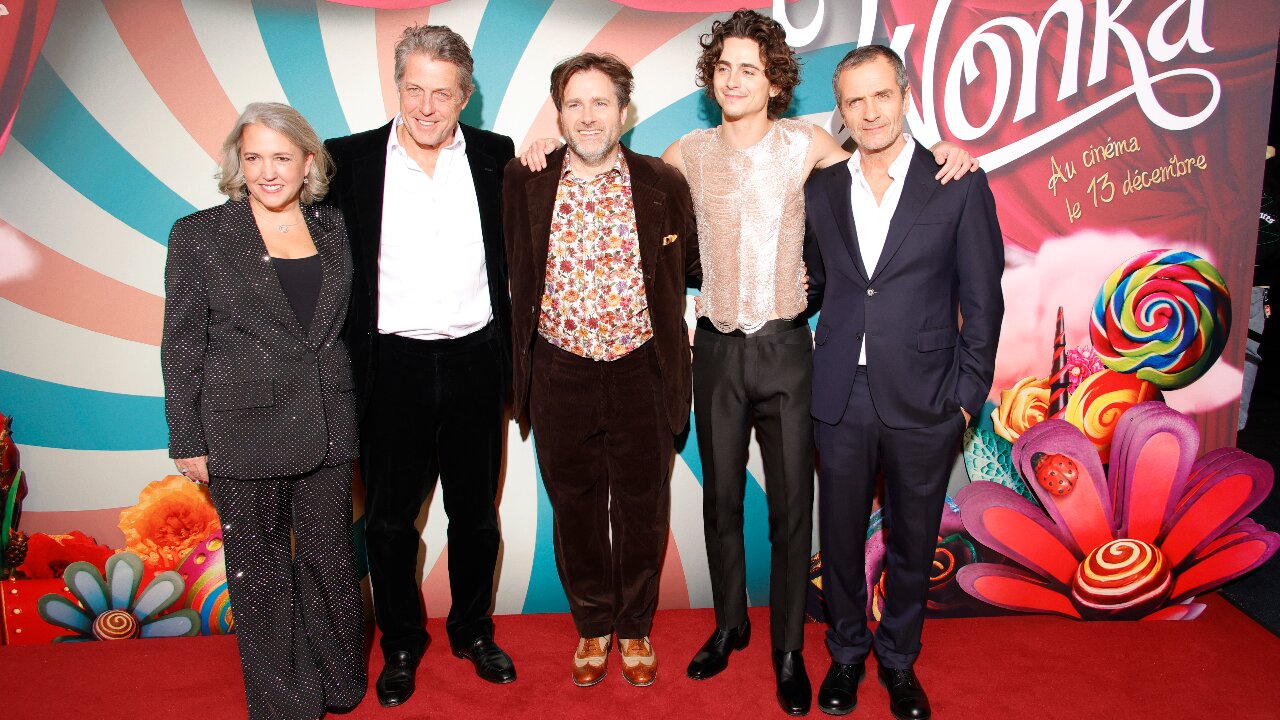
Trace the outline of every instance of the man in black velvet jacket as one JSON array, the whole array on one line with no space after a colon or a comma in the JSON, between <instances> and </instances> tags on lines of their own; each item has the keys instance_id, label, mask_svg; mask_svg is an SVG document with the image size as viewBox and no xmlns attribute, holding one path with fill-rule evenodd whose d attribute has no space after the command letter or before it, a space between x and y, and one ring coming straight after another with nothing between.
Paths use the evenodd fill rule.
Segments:
<instances>
[{"instance_id":1,"label":"man in black velvet jacket","mask_svg":"<svg viewBox=\"0 0 1280 720\"><path fill-rule=\"evenodd\" d=\"M427 643L416 562L421 534L414 523L438 475L449 520L449 572L452 602L446 626L453 654L473 662L480 677L499 684L515 680L514 664L494 642L491 610L500 537L495 501L500 475L505 402L510 388L510 314L501 213L503 167L514 155L512 139L457 122L473 90L473 61L466 41L445 26L417 26L406 28L394 50L400 113L381 128L326 142L336 166L328 200L342 208L351 242L355 273L345 335L351 351L360 417L367 545L375 613L386 663L377 683L378 698L383 706L401 705L414 692L414 673Z\"/></svg>"}]
</instances>

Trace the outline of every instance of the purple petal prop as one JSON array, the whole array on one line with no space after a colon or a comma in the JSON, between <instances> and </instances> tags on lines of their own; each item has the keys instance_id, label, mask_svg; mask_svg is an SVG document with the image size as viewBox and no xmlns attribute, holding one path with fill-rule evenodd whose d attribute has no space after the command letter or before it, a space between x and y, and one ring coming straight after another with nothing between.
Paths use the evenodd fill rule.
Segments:
<instances>
[{"instance_id":1,"label":"purple petal prop","mask_svg":"<svg viewBox=\"0 0 1280 720\"><path fill-rule=\"evenodd\" d=\"M1239 450L1231 447L1223 447L1211 451L1197 459L1189 472L1182 495L1175 508L1175 516L1185 508L1189 499L1195 497L1205 481L1216 474L1221 467L1239 459Z\"/></svg>"},{"instance_id":2,"label":"purple petal prop","mask_svg":"<svg viewBox=\"0 0 1280 720\"><path fill-rule=\"evenodd\" d=\"M1019 612L1056 614L1080 620L1080 615L1061 586L1046 581L1015 567L985 563L976 563L961 568L957 575L957 581L968 594L988 604Z\"/></svg>"},{"instance_id":3,"label":"purple petal prop","mask_svg":"<svg viewBox=\"0 0 1280 720\"><path fill-rule=\"evenodd\" d=\"M1068 586L1081 558L1073 554L1063 533L1041 510L1016 492L997 483L985 481L976 481L962 488L956 499L960 506L965 528L974 539L1001 554L1017 562L1046 580L1054 580Z\"/></svg>"},{"instance_id":4,"label":"purple petal prop","mask_svg":"<svg viewBox=\"0 0 1280 720\"><path fill-rule=\"evenodd\" d=\"M1207 606L1201 603L1183 602L1183 603L1165 607L1158 610L1143 618L1142 621L1174 620L1194 620L1201 615Z\"/></svg>"},{"instance_id":5,"label":"purple petal prop","mask_svg":"<svg viewBox=\"0 0 1280 720\"><path fill-rule=\"evenodd\" d=\"M1027 485L1033 490L1050 516L1059 527L1065 541L1080 559L1096 548L1116 538L1112 502L1096 447L1079 429L1064 420L1050 419L1034 425L1020 436L1013 446L1012 455L1015 466L1027 481ZM1037 476L1036 461L1050 461L1060 458L1073 463L1078 475L1073 487L1064 493L1051 491Z\"/></svg>"},{"instance_id":6,"label":"purple petal prop","mask_svg":"<svg viewBox=\"0 0 1280 720\"><path fill-rule=\"evenodd\" d=\"M1131 407L1118 421L1112 445L1113 450L1108 470L1110 483L1115 492L1116 522L1120 536L1152 543L1157 540L1183 494L1185 483L1195 460L1199 445L1199 430L1192 419L1162 403L1149 401Z\"/></svg>"},{"instance_id":7,"label":"purple petal prop","mask_svg":"<svg viewBox=\"0 0 1280 720\"><path fill-rule=\"evenodd\" d=\"M1209 469L1193 468L1192 475L1198 478L1195 489L1188 494L1168 522L1168 527L1160 541L1161 548L1176 568L1187 558L1196 554L1246 517L1271 491L1273 484L1273 471L1269 464L1237 449L1231 448L1215 454L1207 464Z\"/></svg>"},{"instance_id":8,"label":"purple petal prop","mask_svg":"<svg viewBox=\"0 0 1280 720\"><path fill-rule=\"evenodd\" d=\"M1183 570L1177 575L1171 599L1175 602L1213 589L1259 566L1270 558L1280 546L1280 536L1273 532L1263 532L1229 542Z\"/></svg>"}]
</instances>

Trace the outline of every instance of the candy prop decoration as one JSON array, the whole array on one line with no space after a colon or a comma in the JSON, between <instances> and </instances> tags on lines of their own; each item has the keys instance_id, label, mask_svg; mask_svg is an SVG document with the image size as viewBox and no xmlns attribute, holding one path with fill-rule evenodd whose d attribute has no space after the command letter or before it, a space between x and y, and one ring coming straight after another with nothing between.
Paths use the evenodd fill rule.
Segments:
<instances>
[{"instance_id":1,"label":"candy prop decoration","mask_svg":"<svg viewBox=\"0 0 1280 720\"><path fill-rule=\"evenodd\" d=\"M201 635L223 635L235 632L224 559L224 542L220 531L211 535L195 547L182 562L177 571L186 583L187 591L183 603L199 615Z\"/></svg>"},{"instance_id":2,"label":"candy prop decoration","mask_svg":"<svg viewBox=\"0 0 1280 720\"><path fill-rule=\"evenodd\" d=\"M1048 413L1048 417L1060 417L1065 410L1068 397L1069 379L1067 374L1066 359L1065 325L1063 314L1063 307L1058 307L1052 359L1050 394Z\"/></svg>"},{"instance_id":3,"label":"candy prop decoration","mask_svg":"<svg viewBox=\"0 0 1280 720\"><path fill-rule=\"evenodd\" d=\"M1044 489L1057 496L1064 496L1074 490L1079 475L1079 471L1074 461L1066 455L1037 453L1032 459L1036 480Z\"/></svg>"},{"instance_id":4,"label":"candy prop decoration","mask_svg":"<svg viewBox=\"0 0 1280 720\"><path fill-rule=\"evenodd\" d=\"M175 637L196 635L199 630L199 621L194 611L184 608L165 613L183 594L183 580L175 571L160 572L139 592L144 573L143 561L130 552L120 552L107 560L105 577L90 563L80 561L69 564L63 575L64 583L77 602L72 602L56 592L40 597L37 606L40 616L49 624L69 630L73 633L55 638L54 642L78 642L98 640L123 640L153 637Z\"/></svg>"},{"instance_id":5,"label":"candy prop decoration","mask_svg":"<svg viewBox=\"0 0 1280 720\"><path fill-rule=\"evenodd\" d=\"M1030 483L1039 505L994 482L971 482L956 495L965 529L979 545L1004 557L1003 562L975 562L959 568L956 578L967 594L993 606L1017 612L1046 613L1087 620L1154 619L1191 619L1206 607L1193 599L1265 563L1280 547L1280 536L1246 517L1272 491L1274 476L1269 464L1235 448L1220 448L1199 456L1200 433L1193 419L1159 402L1144 402L1127 411L1116 426L1114 459L1104 478L1090 439L1064 420L1049 419L1027 430L1014 445L1011 458L1024 477L1036 477L1057 458L1070 459L1078 473L1073 491L1062 497L1042 482Z\"/></svg>"},{"instance_id":6,"label":"candy prop decoration","mask_svg":"<svg viewBox=\"0 0 1280 720\"><path fill-rule=\"evenodd\" d=\"M1136 376L1105 369L1086 378L1070 396L1063 419L1080 429L1096 447L1103 463L1109 462L1112 438L1116 425L1124 413L1135 404L1160 398L1160 394L1154 385Z\"/></svg>"},{"instance_id":7,"label":"candy prop decoration","mask_svg":"<svg viewBox=\"0 0 1280 720\"><path fill-rule=\"evenodd\" d=\"M1231 300L1222 276L1208 261L1188 251L1155 250L1134 257L1113 272L1103 285L1094 303L1090 327L1091 340L1104 364L1116 372L1133 374L1163 390L1185 387L1201 377L1219 357L1225 347L1231 325Z\"/></svg>"},{"instance_id":8,"label":"candy prop decoration","mask_svg":"<svg viewBox=\"0 0 1280 720\"><path fill-rule=\"evenodd\" d=\"M1072 599L1082 611L1115 619L1139 619L1158 609L1168 600L1173 588L1173 574L1165 555L1158 547L1140 540L1123 538L1112 541L1093 550L1077 568L1071 589Z\"/></svg>"}]
</instances>

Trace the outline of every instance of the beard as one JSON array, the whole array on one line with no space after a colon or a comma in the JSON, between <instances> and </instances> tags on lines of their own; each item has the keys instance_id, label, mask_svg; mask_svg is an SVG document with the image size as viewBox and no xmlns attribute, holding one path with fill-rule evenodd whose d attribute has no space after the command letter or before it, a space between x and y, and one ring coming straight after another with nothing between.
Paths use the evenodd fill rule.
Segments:
<instances>
[{"instance_id":1,"label":"beard","mask_svg":"<svg viewBox=\"0 0 1280 720\"><path fill-rule=\"evenodd\" d=\"M619 145L620 135L616 134L610 134L608 130L603 130L601 143L596 150L588 150L581 145L574 134L566 129L562 128L562 132L570 151L586 165L595 166L602 162L616 151Z\"/></svg>"}]
</instances>

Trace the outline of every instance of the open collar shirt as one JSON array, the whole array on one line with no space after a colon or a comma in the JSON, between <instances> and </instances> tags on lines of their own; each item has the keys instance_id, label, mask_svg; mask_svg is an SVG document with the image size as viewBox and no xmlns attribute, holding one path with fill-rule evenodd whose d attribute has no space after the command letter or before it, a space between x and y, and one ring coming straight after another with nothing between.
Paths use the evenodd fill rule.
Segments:
<instances>
[{"instance_id":1,"label":"open collar shirt","mask_svg":"<svg viewBox=\"0 0 1280 720\"><path fill-rule=\"evenodd\" d=\"M388 139L379 263L378 330L382 333L396 334L418 339L443 339L463 337L484 328L493 318L479 209L462 129L457 126L452 141L441 149L432 174L428 175L400 144L398 129L404 121L398 114Z\"/></svg>"},{"instance_id":2,"label":"open collar shirt","mask_svg":"<svg viewBox=\"0 0 1280 720\"><path fill-rule=\"evenodd\" d=\"M905 144L888 168L888 173L892 181L878 204L862 168L860 151L856 151L847 162L852 177L851 192L852 211L861 258L869 276L873 277L885 244L890 223L896 211L914 151L915 141L909 134L904 133ZM866 347L870 339L864 334L858 365L867 365Z\"/></svg>"}]
</instances>

